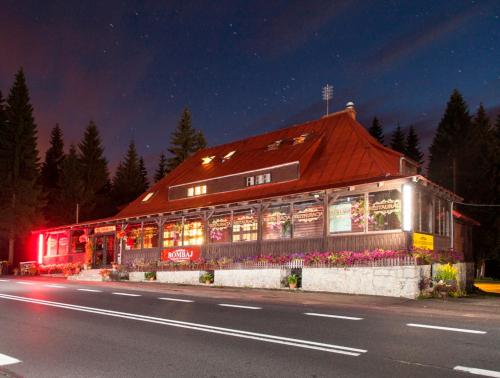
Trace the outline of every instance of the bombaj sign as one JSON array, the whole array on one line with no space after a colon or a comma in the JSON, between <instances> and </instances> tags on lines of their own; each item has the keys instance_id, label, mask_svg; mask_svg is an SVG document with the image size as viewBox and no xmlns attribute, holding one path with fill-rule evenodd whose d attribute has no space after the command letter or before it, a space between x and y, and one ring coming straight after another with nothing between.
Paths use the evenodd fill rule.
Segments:
<instances>
[{"instance_id":1,"label":"bombaj sign","mask_svg":"<svg viewBox=\"0 0 500 378\"><path fill-rule=\"evenodd\" d=\"M415 248L429 250L434 250L434 239L432 235L425 234L413 232L413 247Z\"/></svg>"},{"instance_id":2,"label":"bombaj sign","mask_svg":"<svg viewBox=\"0 0 500 378\"><path fill-rule=\"evenodd\" d=\"M198 246L192 246L190 247L181 247L167 248L162 251L161 256L161 260L166 261L180 262L184 262L198 260L201 255L201 248Z\"/></svg>"}]
</instances>

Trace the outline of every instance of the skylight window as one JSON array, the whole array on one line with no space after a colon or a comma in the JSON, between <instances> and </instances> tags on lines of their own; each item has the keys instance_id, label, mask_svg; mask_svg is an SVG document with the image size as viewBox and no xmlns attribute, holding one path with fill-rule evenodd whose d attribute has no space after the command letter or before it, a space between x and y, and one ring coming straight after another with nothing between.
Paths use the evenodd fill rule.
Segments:
<instances>
[{"instance_id":1,"label":"skylight window","mask_svg":"<svg viewBox=\"0 0 500 378\"><path fill-rule=\"evenodd\" d=\"M309 134L308 133L304 133L297 137L294 137L293 140L293 145L301 144L305 141Z\"/></svg>"},{"instance_id":2,"label":"skylight window","mask_svg":"<svg viewBox=\"0 0 500 378\"><path fill-rule=\"evenodd\" d=\"M202 164L205 165L210 163L215 157L216 156L206 156L208 157L203 157L202 160Z\"/></svg>"},{"instance_id":3,"label":"skylight window","mask_svg":"<svg viewBox=\"0 0 500 378\"><path fill-rule=\"evenodd\" d=\"M275 150L277 150L280 146L282 144L282 140L276 140L276 141L268 145L267 148L268 151Z\"/></svg>"},{"instance_id":4,"label":"skylight window","mask_svg":"<svg viewBox=\"0 0 500 378\"><path fill-rule=\"evenodd\" d=\"M156 193L154 192L149 192L142 200L142 202L146 202Z\"/></svg>"},{"instance_id":5,"label":"skylight window","mask_svg":"<svg viewBox=\"0 0 500 378\"><path fill-rule=\"evenodd\" d=\"M228 153L223 157L223 161L230 159L235 153L236 151L234 150L232 151L231 151Z\"/></svg>"}]
</instances>

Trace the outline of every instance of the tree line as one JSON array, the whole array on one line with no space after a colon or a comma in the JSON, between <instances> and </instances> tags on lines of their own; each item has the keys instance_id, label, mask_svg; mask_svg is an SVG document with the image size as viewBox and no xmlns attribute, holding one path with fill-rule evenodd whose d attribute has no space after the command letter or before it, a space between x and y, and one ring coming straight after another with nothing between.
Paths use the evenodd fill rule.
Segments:
<instances>
[{"instance_id":1,"label":"tree line","mask_svg":"<svg viewBox=\"0 0 500 378\"><path fill-rule=\"evenodd\" d=\"M473 244L475 259L479 266L484 266L485 260L494 260L500 265L500 218L499 214L500 194L500 114L497 114L494 123L488 118L484 105L480 104L476 111L472 116L466 102L458 90L454 90L450 97L429 149L427 172L429 179L461 196L464 200L456 206L458 210L478 221L482 225L473 229ZM391 135L389 147L402 153L419 163L423 164L423 155L419 143L419 139L414 127L410 125L406 136L399 124ZM375 117L368 131L383 145L385 141L382 124Z\"/></svg>"},{"instance_id":2,"label":"tree line","mask_svg":"<svg viewBox=\"0 0 500 378\"><path fill-rule=\"evenodd\" d=\"M92 121L86 126L81 141L76 144L70 144L66 152L62 129L57 123L51 131L49 147L46 152L43 162L41 162L37 143L38 133L28 88L23 70L21 68L16 75L8 96L5 100L0 90L0 179L2 183L0 187L0 250L8 249L8 258L11 263L14 259L16 241L22 241L32 229L42 226L46 227L67 224L76 222L77 207L80 221L102 218L113 215L120 209L146 191L150 185L143 157L139 156L134 141L130 142L126 154L118 164L115 174L111 177L97 125ZM153 178L155 182L160 180L194 152L206 147L206 142L203 132L193 129L190 111L186 107L182 113L176 129L172 133L167 154L162 153Z\"/></svg>"}]
</instances>

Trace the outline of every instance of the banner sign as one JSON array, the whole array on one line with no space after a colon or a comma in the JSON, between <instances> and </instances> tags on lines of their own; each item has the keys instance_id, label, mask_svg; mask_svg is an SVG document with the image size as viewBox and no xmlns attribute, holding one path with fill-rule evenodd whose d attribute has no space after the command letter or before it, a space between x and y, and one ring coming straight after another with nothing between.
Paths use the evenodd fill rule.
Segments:
<instances>
[{"instance_id":1,"label":"banner sign","mask_svg":"<svg viewBox=\"0 0 500 378\"><path fill-rule=\"evenodd\" d=\"M117 231L116 230L116 226L114 225L110 225L112 226L107 226L97 227L94 229L94 233L97 234L109 233Z\"/></svg>"},{"instance_id":2,"label":"banner sign","mask_svg":"<svg viewBox=\"0 0 500 378\"><path fill-rule=\"evenodd\" d=\"M415 248L429 250L434 250L434 239L432 235L425 234L413 232L413 247Z\"/></svg>"},{"instance_id":3,"label":"banner sign","mask_svg":"<svg viewBox=\"0 0 500 378\"><path fill-rule=\"evenodd\" d=\"M161 256L161 260L164 261L182 262L193 261L198 260L201 256L201 248L198 246L192 246L190 247L181 247L167 248L162 250Z\"/></svg>"}]
</instances>

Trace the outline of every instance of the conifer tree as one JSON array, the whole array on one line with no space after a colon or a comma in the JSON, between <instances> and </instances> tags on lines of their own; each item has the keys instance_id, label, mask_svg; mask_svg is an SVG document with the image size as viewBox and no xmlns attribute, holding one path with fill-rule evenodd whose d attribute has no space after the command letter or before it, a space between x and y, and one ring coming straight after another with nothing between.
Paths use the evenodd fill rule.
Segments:
<instances>
[{"instance_id":1,"label":"conifer tree","mask_svg":"<svg viewBox=\"0 0 500 378\"><path fill-rule=\"evenodd\" d=\"M78 146L82 185L82 204L80 204L81 214L81 220L85 220L108 215L111 211L109 207L109 199L110 187L109 173L107 165L107 161L103 155L103 149L99 133L97 127L92 120L85 130L83 138Z\"/></svg>"},{"instance_id":2,"label":"conifer tree","mask_svg":"<svg viewBox=\"0 0 500 378\"><path fill-rule=\"evenodd\" d=\"M41 219L41 209L43 205L42 193L39 181L40 176L39 157L37 147L37 128L34 120L32 107L24 73L21 68L16 75L14 83L10 91L4 113L6 117L0 130L0 230L9 240L9 253L8 258L11 263L14 259L15 240L27 234Z\"/></svg>"},{"instance_id":3,"label":"conifer tree","mask_svg":"<svg viewBox=\"0 0 500 378\"><path fill-rule=\"evenodd\" d=\"M413 125L410 125L407 136L406 142L406 146L405 155L412 159L417 163L422 164L424 155L423 154L420 147L420 143L419 138Z\"/></svg>"},{"instance_id":4,"label":"conifer tree","mask_svg":"<svg viewBox=\"0 0 500 378\"><path fill-rule=\"evenodd\" d=\"M460 181L465 169L464 165L466 165L463 152L467 144L470 131L471 117L470 117L467 105L458 90L454 90L450 97L444 114L439 124L429 151L429 162L428 175L431 180L461 195Z\"/></svg>"},{"instance_id":5,"label":"conifer tree","mask_svg":"<svg viewBox=\"0 0 500 378\"><path fill-rule=\"evenodd\" d=\"M168 150L172 156L167 159L167 173L170 172L183 162L189 156L200 149L206 147L206 141L201 131L196 131L191 124L191 115L188 109L184 108L181 118L176 129L172 134L171 139L171 146Z\"/></svg>"},{"instance_id":6,"label":"conifer tree","mask_svg":"<svg viewBox=\"0 0 500 378\"><path fill-rule=\"evenodd\" d=\"M392 135L390 147L394 150L399 152L403 154L405 153L406 149L405 135L404 134L399 123L398 124L395 130Z\"/></svg>"},{"instance_id":7,"label":"conifer tree","mask_svg":"<svg viewBox=\"0 0 500 378\"><path fill-rule=\"evenodd\" d=\"M159 162L158 167L155 172L154 178L154 182L157 182L161 180L166 175L167 161L164 153L161 153Z\"/></svg>"},{"instance_id":8,"label":"conifer tree","mask_svg":"<svg viewBox=\"0 0 500 378\"><path fill-rule=\"evenodd\" d=\"M59 216L63 223L74 223L76 220L76 211L77 205L83 205L83 184L81 178L81 168L76 146L71 144L68 153L62 163L61 173L59 178L60 196L59 201L55 204L55 208Z\"/></svg>"},{"instance_id":9,"label":"conifer tree","mask_svg":"<svg viewBox=\"0 0 500 378\"><path fill-rule=\"evenodd\" d=\"M45 196L46 196L46 205L44 209L44 214L48 224L51 225L55 225L61 222L55 209L55 205L60 201L60 177L62 170L62 166L64 158L64 144L62 136L62 131L57 123L56 126L51 130L50 146L45 155L45 159L41 169L41 181Z\"/></svg>"},{"instance_id":10,"label":"conifer tree","mask_svg":"<svg viewBox=\"0 0 500 378\"><path fill-rule=\"evenodd\" d=\"M375 117L373 118L372 124L368 130L369 133L378 141L382 144L384 144L384 136L382 126L379 120Z\"/></svg>"},{"instance_id":11,"label":"conifer tree","mask_svg":"<svg viewBox=\"0 0 500 378\"><path fill-rule=\"evenodd\" d=\"M149 182L147 169L146 169L143 157L142 156L139 160L139 169L141 181L142 188L142 192L145 192L149 187Z\"/></svg>"},{"instance_id":12,"label":"conifer tree","mask_svg":"<svg viewBox=\"0 0 500 378\"><path fill-rule=\"evenodd\" d=\"M130 142L126 155L123 161L119 163L117 170L113 179L113 187L112 194L116 205L119 206L127 204L135 199L146 190L144 186L143 178L142 176L140 162L134 142Z\"/></svg>"}]
</instances>

